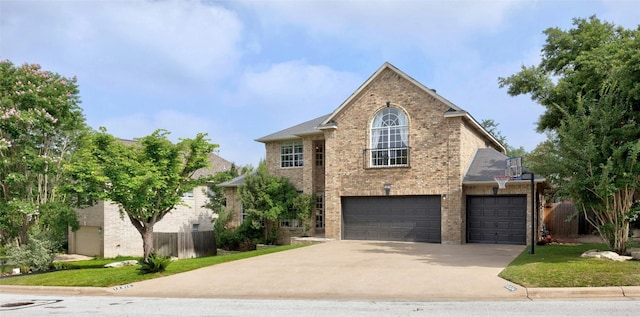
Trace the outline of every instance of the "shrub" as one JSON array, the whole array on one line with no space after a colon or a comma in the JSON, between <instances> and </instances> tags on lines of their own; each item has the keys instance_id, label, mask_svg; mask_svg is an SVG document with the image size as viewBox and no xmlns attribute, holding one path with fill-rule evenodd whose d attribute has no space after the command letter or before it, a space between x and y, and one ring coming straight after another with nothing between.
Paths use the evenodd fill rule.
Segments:
<instances>
[{"instance_id":1,"label":"shrub","mask_svg":"<svg viewBox=\"0 0 640 317\"><path fill-rule=\"evenodd\" d=\"M255 228L251 225L251 221L246 220L238 228L232 228L228 226L229 223L232 219L233 214L223 209L214 223L214 228L216 240L216 245L218 248L230 251L246 251L255 249L255 244L264 240L262 228Z\"/></svg>"},{"instance_id":2,"label":"shrub","mask_svg":"<svg viewBox=\"0 0 640 317\"><path fill-rule=\"evenodd\" d=\"M8 249L9 258L14 265L21 267L23 272L34 271L32 272L46 271L51 269L57 247L51 241L47 240L45 236L41 235L29 234L29 242L27 245L15 246Z\"/></svg>"},{"instance_id":3,"label":"shrub","mask_svg":"<svg viewBox=\"0 0 640 317\"><path fill-rule=\"evenodd\" d=\"M148 257L148 259L141 258L139 262L140 266L139 270L141 274L147 274L151 273L164 272L166 268L171 262L171 257L167 256L159 255L152 252Z\"/></svg>"}]
</instances>

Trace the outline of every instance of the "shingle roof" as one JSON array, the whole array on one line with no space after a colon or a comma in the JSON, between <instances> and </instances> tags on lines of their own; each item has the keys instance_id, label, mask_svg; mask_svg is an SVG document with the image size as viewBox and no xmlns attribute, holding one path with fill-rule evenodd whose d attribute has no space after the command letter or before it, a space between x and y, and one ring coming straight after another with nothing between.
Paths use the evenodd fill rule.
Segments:
<instances>
[{"instance_id":1,"label":"shingle roof","mask_svg":"<svg viewBox=\"0 0 640 317\"><path fill-rule=\"evenodd\" d=\"M265 143L266 142L282 140L294 139L298 139L302 135L316 134L316 133L320 134L323 132L317 129L317 128L325 119L329 117L329 114L307 121L297 125L274 133L260 138L255 140L256 141Z\"/></svg>"},{"instance_id":2,"label":"shingle roof","mask_svg":"<svg viewBox=\"0 0 640 317\"><path fill-rule=\"evenodd\" d=\"M493 182L496 175L505 175L506 162L507 156L492 148L481 148L477 150L474 158L469 167L465 176L464 175L463 183L468 182Z\"/></svg>"},{"instance_id":3,"label":"shingle roof","mask_svg":"<svg viewBox=\"0 0 640 317\"><path fill-rule=\"evenodd\" d=\"M495 182L494 176L505 175L506 165L506 160L510 157L492 148L479 148L476 153L463 179L463 184L484 183L490 183ZM538 175L534 175L537 182L544 181L546 180ZM520 179L516 179L512 181L524 181Z\"/></svg>"},{"instance_id":4,"label":"shingle roof","mask_svg":"<svg viewBox=\"0 0 640 317\"><path fill-rule=\"evenodd\" d=\"M241 175L229 181L221 183L217 186L224 187L237 187L245 184L245 176L248 174L243 174L245 175ZM256 173L255 169L251 174L255 174Z\"/></svg>"},{"instance_id":5,"label":"shingle roof","mask_svg":"<svg viewBox=\"0 0 640 317\"><path fill-rule=\"evenodd\" d=\"M226 171L230 169L232 165L232 163L215 154L211 153L210 152L209 156L211 163L210 167L206 168L202 168L195 171L192 178L196 178L210 176L214 175L218 173Z\"/></svg>"}]
</instances>

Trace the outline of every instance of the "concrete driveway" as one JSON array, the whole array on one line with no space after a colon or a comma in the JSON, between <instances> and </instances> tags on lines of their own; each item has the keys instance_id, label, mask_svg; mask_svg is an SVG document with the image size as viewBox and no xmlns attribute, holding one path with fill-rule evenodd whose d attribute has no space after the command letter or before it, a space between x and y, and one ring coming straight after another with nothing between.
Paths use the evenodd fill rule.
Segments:
<instances>
[{"instance_id":1,"label":"concrete driveway","mask_svg":"<svg viewBox=\"0 0 640 317\"><path fill-rule=\"evenodd\" d=\"M522 300L527 298L526 290L498 277L497 274L524 250L525 246L471 244L465 245L448 245L416 243L363 241L335 241L302 248L208 267L189 272L142 282L115 289L112 295L127 296L209 298L300 299L429 301L442 300Z\"/></svg>"}]
</instances>

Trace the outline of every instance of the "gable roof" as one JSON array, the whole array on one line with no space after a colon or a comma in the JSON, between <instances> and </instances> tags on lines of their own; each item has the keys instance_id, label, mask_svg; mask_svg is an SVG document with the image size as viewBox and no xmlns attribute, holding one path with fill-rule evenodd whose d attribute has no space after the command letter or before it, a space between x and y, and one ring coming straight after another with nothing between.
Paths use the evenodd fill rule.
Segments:
<instances>
[{"instance_id":1,"label":"gable roof","mask_svg":"<svg viewBox=\"0 0 640 317\"><path fill-rule=\"evenodd\" d=\"M440 95L434 90L427 87L400 70L388 62L386 62L375 72L354 92L331 113L274 133L255 140L264 143L274 141L282 141L286 140L297 139L301 136L315 134L321 134L324 129L338 128L334 118L346 107L369 85L387 69L391 70L417 87L427 94L449 107L443 116L448 117L461 117L472 125L478 131L489 140L498 148L505 152L507 152L503 145L482 127L470 114Z\"/></svg>"},{"instance_id":2,"label":"gable roof","mask_svg":"<svg viewBox=\"0 0 640 317\"><path fill-rule=\"evenodd\" d=\"M321 124L325 125L332 121L339 112L343 109L365 89L372 82L378 77L387 69L389 69L419 88L428 94L449 107L451 112L465 112L463 110L448 100L436 93L435 90L429 88L419 82L400 70L389 62L386 62L375 72L353 93Z\"/></svg>"}]
</instances>

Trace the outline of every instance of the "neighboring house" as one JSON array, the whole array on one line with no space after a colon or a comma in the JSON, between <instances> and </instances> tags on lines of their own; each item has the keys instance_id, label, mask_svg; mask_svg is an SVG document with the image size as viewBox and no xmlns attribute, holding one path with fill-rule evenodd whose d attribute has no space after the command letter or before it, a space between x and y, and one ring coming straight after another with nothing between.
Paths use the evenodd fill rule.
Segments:
<instances>
[{"instance_id":1,"label":"neighboring house","mask_svg":"<svg viewBox=\"0 0 640 317\"><path fill-rule=\"evenodd\" d=\"M526 244L531 233L531 180L512 180L505 188L493 193L498 186L493 176L505 174L505 148L468 113L390 64L385 62L375 73L332 113L291 127L255 140L265 144L267 165L272 174L286 177L303 193L316 195L317 202L312 221L314 235L335 239L414 241L457 244L466 243L489 243ZM241 177L221 185L226 187L227 208L235 213L235 226L243 221L242 205L237 198L237 189L244 182ZM287 243L287 236L299 234L299 228L292 228L290 221L280 222L280 242ZM535 179L536 213L541 205L541 192L545 180Z\"/></svg>"},{"instance_id":2,"label":"neighboring house","mask_svg":"<svg viewBox=\"0 0 640 317\"><path fill-rule=\"evenodd\" d=\"M86 208L76 210L80 227L76 232L69 231L69 253L109 258L119 256L143 256L142 237L126 216L121 217L118 206L108 201L100 201L96 205ZM166 233L204 231L213 231L212 219L213 215L212 210L203 207L208 201L207 186L199 186L183 195L183 205L178 206L154 226L154 233ZM231 169L232 163L215 154L210 154L211 167L197 170L194 174L194 178L211 175Z\"/></svg>"}]
</instances>

